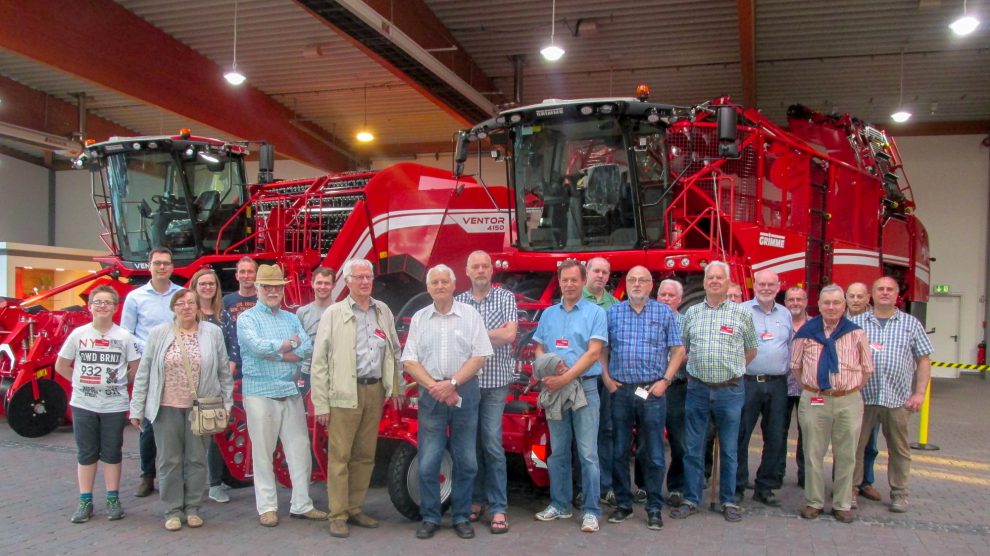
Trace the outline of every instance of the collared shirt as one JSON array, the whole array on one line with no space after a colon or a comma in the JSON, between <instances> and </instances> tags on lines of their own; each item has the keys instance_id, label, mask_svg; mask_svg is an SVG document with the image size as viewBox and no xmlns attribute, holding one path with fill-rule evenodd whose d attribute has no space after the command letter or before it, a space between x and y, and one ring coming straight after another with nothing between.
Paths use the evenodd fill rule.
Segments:
<instances>
[{"instance_id":1,"label":"collared shirt","mask_svg":"<svg viewBox=\"0 0 990 556\"><path fill-rule=\"evenodd\" d=\"M802 390L802 386L794 376L793 372L789 372L787 380L787 389L789 397L797 397L801 395ZM792 314L792 338L803 325L807 322L808 318L806 313L804 320L800 323L794 323ZM790 348L793 349L793 344Z\"/></svg>"},{"instance_id":2,"label":"collared shirt","mask_svg":"<svg viewBox=\"0 0 990 556\"><path fill-rule=\"evenodd\" d=\"M583 299L587 300L593 304L607 311L611 307L620 302L613 295L606 290L604 290L600 301L595 297L596 296L585 287L583 290Z\"/></svg>"},{"instance_id":3,"label":"collared shirt","mask_svg":"<svg viewBox=\"0 0 990 556\"><path fill-rule=\"evenodd\" d=\"M150 330L160 324L174 321L174 313L169 307L172 297L182 287L170 281L166 292L160 293L154 289L151 282L129 292L125 299L122 311L120 326L132 334L135 338L135 345L139 353L143 353Z\"/></svg>"},{"instance_id":4,"label":"collared shirt","mask_svg":"<svg viewBox=\"0 0 990 556\"><path fill-rule=\"evenodd\" d=\"M317 329L322 315L329 306L323 307L319 306L316 301L314 301L297 309L295 314L299 319L302 326L312 341L315 340ZM311 361L311 357L307 357L301 363L300 368L301 372L308 374L310 371Z\"/></svg>"},{"instance_id":5,"label":"collared shirt","mask_svg":"<svg viewBox=\"0 0 990 556\"><path fill-rule=\"evenodd\" d=\"M847 391L861 387L873 372L873 360L869 353L866 333L862 330L855 330L844 335L835 341L839 364L839 373L830 375L832 391ZM822 344L809 338L799 338L794 340L791 347L790 368L799 372L802 384L811 388L819 389L818 378L818 364L823 348Z\"/></svg>"},{"instance_id":6,"label":"collared shirt","mask_svg":"<svg viewBox=\"0 0 990 556\"><path fill-rule=\"evenodd\" d=\"M769 314L760 307L758 300L754 299L742 303L742 306L749 308L759 342L756 356L746 368L746 373L753 375L786 375L789 371L790 344L794 333L792 329L792 317L789 311L782 305L775 303Z\"/></svg>"},{"instance_id":7,"label":"collared shirt","mask_svg":"<svg viewBox=\"0 0 990 556\"><path fill-rule=\"evenodd\" d=\"M864 387L863 396L865 405L876 405L892 408L901 407L911 396L914 377L917 367L916 358L929 355L935 351L920 321L911 315L895 309L893 316L882 326L872 310L852 318L853 322L863 328L869 340L875 372Z\"/></svg>"},{"instance_id":8,"label":"collared shirt","mask_svg":"<svg viewBox=\"0 0 990 556\"><path fill-rule=\"evenodd\" d=\"M446 314L439 313L433 303L414 314L400 361L415 361L422 365L434 380L445 380L451 378L464 364L471 357L487 357L494 353L482 319L476 310L465 304L454 300L450 311Z\"/></svg>"},{"instance_id":9,"label":"collared shirt","mask_svg":"<svg viewBox=\"0 0 990 556\"><path fill-rule=\"evenodd\" d=\"M518 318L518 311L515 296L510 292L501 288L493 287L481 301L477 301L470 290L461 293L454 298L472 307L480 314L487 330L497 329L509 322L516 322ZM488 358L478 374L480 388L497 388L507 385L513 380L514 366L515 360L512 353L512 343L496 347L492 356Z\"/></svg>"},{"instance_id":10,"label":"collared shirt","mask_svg":"<svg viewBox=\"0 0 990 556\"><path fill-rule=\"evenodd\" d=\"M605 311L588 301L581 298L570 311L565 309L562 302L551 306L544 310L540 318L533 340L543 345L546 352L558 354L569 367L573 366L584 353L588 351L590 341L594 339L608 343L608 331ZM601 364L596 360L583 375L588 377L601 375Z\"/></svg>"},{"instance_id":11,"label":"collared shirt","mask_svg":"<svg viewBox=\"0 0 990 556\"><path fill-rule=\"evenodd\" d=\"M682 333L683 343L690 352L687 369L688 374L702 381L712 383L723 382L744 375L746 368L745 350L758 349L758 342L750 310L727 300L714 307L710 306L706 299L690 308L686 313Z\"/></svg>"},{"instance_id":12,"label":"collared shirt","mask_svg":"<svg viewBox=\"0 0 990 556\"><path fill-rule=\"evenodd\" d=\"M648 301L638 314L628 300L612 306L607 312L608 342L610 350L609 373L612 378L622 383L643 383L655 381L664 376L667 368L669 347L681 346L681 333L675 313L667 306L652 299Z\"/></svg>"},{"instance_id":13,"label":"collared shirt","mask_svg":"<svg viewBox=\"0 0 990 556\"><path fill-rule=\"evenodd\" d=\"M273 398L287 397L298 394L295 378L300 364L282 360L279 350L284 341L296 335L300 338L299 346L291 352L304 359L310 357L312 352L312 341L295 314L282 309L273 310L261 302L241 313L238 318L236 327L242 362L242 390L245 395Z\"/></svg>"},{"instance_id":14,"label":"collared shirt","mask_svg":"<svg viewBox=\"0 0 990 556\"><path fill-rule=\"evenodd\" d=\"M362 309L352 297L348 296L347 300L355 316L356 328L355 345L357 374L358 378L381 378L381 371L386 345L386 333L378 328L377 306L371 303L367 310Z\"/></svg>"}]
</instances>

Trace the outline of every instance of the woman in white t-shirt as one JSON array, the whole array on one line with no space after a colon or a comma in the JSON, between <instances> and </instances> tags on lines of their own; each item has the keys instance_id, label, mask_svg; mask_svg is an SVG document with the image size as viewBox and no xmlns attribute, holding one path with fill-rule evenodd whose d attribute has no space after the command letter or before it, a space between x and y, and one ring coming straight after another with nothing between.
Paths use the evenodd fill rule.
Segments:
<instances>
[{"instance_id":1,"label":"woman in white t-shirt","mask_svg":"<svg viewBox=\"0 0 990 556\"><path fill-rule=\"evenodd\" d=\"M108 520L121 520L124 516L118 493L121 471L123 432L127 422L128 398L127 385L133 377L140 358L131 334L114 323L112 319L119 301L118 293L108 285L95 287L89 294L89 309L94 319L92 323L81 326L71 332L59 351L55 366L55 371L72 381L71 403L74 435L77 447L77 470L80 498L77 509L70 518L71 523L84 523L91 518L93 511L93 489L99 460L104 463L104 477L107 494L106 508Z\"/></svg>"},{"instance_id":2,"label":"woman in white t-shirt","mask_svg":"<svg viewBox=\"0 0 990 556\"><path fill-rule=\"evenodd\" d=\"M216 325L198 320L198 301L195 292L181 288L173 295L170 306L175 316L174 323L161 324L151 330L134 382L130 411L131 424L140 428L143 417L152 422L157 450L157 469L160 496L165 508L165 528L170 531L181 530L183 518L192 529L205 524L200 513L207 477L207 446L210 438L193 434L189 421L194 398L222 397L228 412L232 404L232 383L223 333Z\"/></svg>"}]
</instances>

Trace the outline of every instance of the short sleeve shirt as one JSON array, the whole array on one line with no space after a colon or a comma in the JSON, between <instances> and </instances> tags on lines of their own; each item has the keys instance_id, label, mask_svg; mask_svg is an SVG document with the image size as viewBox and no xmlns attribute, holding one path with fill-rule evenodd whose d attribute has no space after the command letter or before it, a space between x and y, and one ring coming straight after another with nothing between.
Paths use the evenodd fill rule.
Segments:
<instances>
[{"instance_id":1,"label":"short sleeve shirt","mask_svg":"<svg viewBox=\"0 0 990 556\"><path fill-rule=\"evenodd\" d=\"M758 349L758 342L750 310L727 300L714 307L703 301L689 308L686 313L683 328L683 342L689 352L687 371L690 376L702 381L712 383L724 382L743 375L746 369L745 350Z\"/></svg>"},{"instance_id":2,"label":"short sleeve shirt","mask_svg":"<svg viewBox=\"0 0 990 556\"><path fill-rule=\"evenodd\" d=\"M467 305L455 300L449 312L444 314L436 310L435 305L431 304L415 313L412 319L401 361L415 361L421 364L434 379L443 380L451 378L469 358L479 356L486 357L492 355L493 350L481 317L476 310Z\"/></svg>"},{"instance_id":3,"label":"short sleeve shirt","mask_svg":"<svg viewBox=\"0 0 990 556\"><path fill-rule=\"evenodd\" d=\"M917 367L916 358L929 355L935 351L920 321L916 318L898 309L883 327L871 309L865 313L855 316L851 320L865 331L868 338L874 365L874 372L863 389L864 404L894 408L901 407L911 397L913 380Z\"/></svg>"},{"instance_id":4,"label":"short sleeve shirt","mask_svg":"<svg viewBox=\"0 0 990 556\"><path fill-rule=\"evenodd\" d=\"M608 331L605 311L585 299L581 299L569 311L565 309L562 302L545 309L540 318L533 339L544 346L546 352L558 354L569 367L574 365L577 361L588 349L591 340L600 340L604 343L608 344ZM600 376L602 372L601 364L597 360L585 371L584 376Z\"/></svg>"},{"instance_id":5,"label":"short sleeve shirt","mask_svg":"<svg viewBox=\"0 0 990 556\"><path fill-rule=\"evenodd\" d=\"M648 300L645 306L637 313L628 301L614 305L607 311L608 343L610 349L609 372L611 377L622 383L642 383L655 381L664 376L668 362L668 351L670 347L681 345L681 333L677 317L668 306L653 300Z\"/></svg>"},{"instance_id":6,"label":"short sleeve shirt","mask_svg":"<svg viewBox=\"0 0 990 556\"><path fill-rule=\"evenodd\" d=\"M140 359L133 336L120 326L114 325L106 334L100 333L91 323L79 327L72 331L61 347L58 356L73 361L71 406L99 413L121 412L129 409L127 363Z\"/></svg>"},{"instance_id":7,"label":"short sleeve shirt","mask_svg":"<svg viewBox=\"0 0 990 556\"><path fill-rule=\"evenodd\" d=\"M458 294L455 299L472 307L480 314L487 330L497 329L509 322L516 322L518 318L518 311L515 296L510 292L501 288L493 287L481 301L476 301L470 290ZM479 385L483 388L497 388L507 385L512 381L515 361L512 352L512 344L507 344L494 348L494 354L486 360L485 364L479 372Z\"/></svg>"}]
</instances>

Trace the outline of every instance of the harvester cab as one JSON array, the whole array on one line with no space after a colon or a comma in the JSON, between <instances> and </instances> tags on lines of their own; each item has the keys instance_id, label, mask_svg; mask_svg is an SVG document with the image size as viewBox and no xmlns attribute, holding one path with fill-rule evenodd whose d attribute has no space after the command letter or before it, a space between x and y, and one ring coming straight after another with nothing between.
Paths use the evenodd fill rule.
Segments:
<instances>
[{"instance_id":1,"label":"harvester cab","mask_svg":"<svg viewBox=\"0 0 990 556\"><path fill-rule=\"evenodd\" d=\"M227 224L247 198L244 162L248 150L242 146L194 136L184 129L176 136L113 138L105 142L88 144L76 166L87 167L93 174L93 196L102 224L101 239L123 267L133 269L146 269L149 252L153 247L162 246L171 248L176 266L188 264L218 248L223 249L240 241L246 232L246 222Z\"/></svg>"}]
</instances>

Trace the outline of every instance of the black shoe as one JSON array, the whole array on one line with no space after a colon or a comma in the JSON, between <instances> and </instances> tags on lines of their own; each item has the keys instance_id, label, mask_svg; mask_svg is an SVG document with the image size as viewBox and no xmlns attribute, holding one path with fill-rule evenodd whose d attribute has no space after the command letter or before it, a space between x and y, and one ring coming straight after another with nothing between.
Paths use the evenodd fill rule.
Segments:
<instances>
[{"instance_id":1,"label":"black shoe","mask_svg":"<svg viewBox=\"0 0 990 556\"><path fill-rule=\"evenodd\" d=\"M799 476L797 483L798 487L804 490L805 486L805 480L804 476Z\"/></svg>"},{"instance_id":2,"label":"black shoe","mask_svg":"<svg viewBox=\"0 0 990 556\"><path fill-rule=\"evenodd\" d=\"M475 534L472 526L469 521L463 521L453 525L453 528L458 537L462 539L469 539L474 538Z\"/></svg>"},{"instance_id":3,"label":"black shoe","mask_svg":"<svg viewBox=\"0 0 990 556\"><path fill-rule=\"evenodd\" d=\"M440 527L438 524L430 522L423 521L417 529L416 534L416 538L421 539L429 539L433 537L435 533Z\"/></svg>"},{"instance_id":4,"label":"black shoe","mask_svg":"<svg viewBox=\"0 0 990 556\"><path fill-rule=\"evenodd\" d=\"M637 504L644 504L647 502L648 498L647 492L644 489L640 488L635 493L633 497L633 502Z\"/></svg>"},{"instance_id":5,"label":"black shoe","mask_svg":"<svg viewBox=\"0 0 990 556\"><path fill-rule=\"evenodd\" d=\"M583 492L579 492L573 497L572 504L575 508L579 509L583 508L584 496Z\"/></svg>"},{"instance_id":6,"label":"black shoe","mask_svg":"<svg viewBox=\"0 0 990 556\"><path fill-rule=\"evenodd\" d=\"M768 491L766 492L755 492L753 496L753 500L760 502L767 506L772 507L780 507L781 503L776 497L772 491Z\"/></svg>"},{"instance_id":7,"label":"black shoe","mask_svg":"<svg viewBox=\"0 0 990 556\"><path fill-rule=\"evenodd\" d=\"M647 513L647 527L652 530L660 530L663 526L663 522L660 511L652 511Z\"/></svg>"},{"instance_id":8,"label":"black shoe","mask_svg":"<svg viewBox=\"0 0 990 556\"><path fill-rule=\"evenodd\" d=\"M633 512L631 508L624 508L618 507L611 513L607 521L610 523L620 523L624 521L631 516Z\"/></svg>"},{"instance_id":9,"label":"black shoe","mask_svg":"<svg viewBox=\"0 0 990 556\"><path fill-rule=\"evenodd\" d=\"M670 491L668 494L667 500L666 502L668 506L676 507L680 506L684 501L683 494L679 491Z\"/></svg>"}]
</instances>

